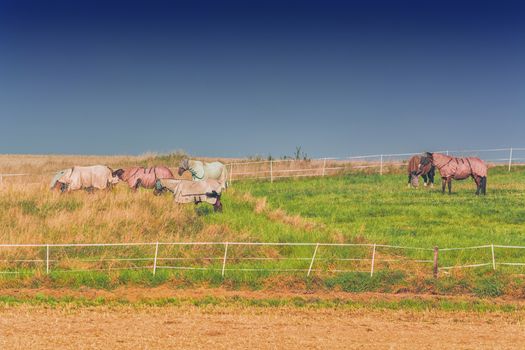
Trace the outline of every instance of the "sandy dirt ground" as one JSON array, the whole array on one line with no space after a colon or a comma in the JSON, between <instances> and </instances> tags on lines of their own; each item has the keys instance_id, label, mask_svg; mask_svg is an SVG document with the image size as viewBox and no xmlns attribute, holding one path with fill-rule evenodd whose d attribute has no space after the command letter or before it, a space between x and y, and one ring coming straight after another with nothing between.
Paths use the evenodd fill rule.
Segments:
<instances>
[{"instance_id":1,"label":"sandy dirt ground","mask_svg":"<svg viewBox=\"0 0 525 350\"><path fill-rule=\"evenodd\" d=\"M525 348L525 325L516 314L488 313L430 312L382 311L317 309L238 307L134 307L54 308L26 305L0 308L0 349L229 349L521 349Z\"/></svg>"}]
</instances>

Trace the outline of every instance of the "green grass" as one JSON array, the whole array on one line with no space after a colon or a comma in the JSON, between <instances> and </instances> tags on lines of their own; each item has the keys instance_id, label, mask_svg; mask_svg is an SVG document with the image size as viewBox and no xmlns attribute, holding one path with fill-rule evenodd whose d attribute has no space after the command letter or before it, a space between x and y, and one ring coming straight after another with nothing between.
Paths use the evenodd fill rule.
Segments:
<instances>
[{"instance_id":1,"label":"green grass","mask_svg":"<svg viewBox=\"0 0 525 350\"><path fill-rule=\"evenodd\" d=\"M523 307L514 303L494 303L488 300L459 300L440 298L426 299L415 297L404 298L399 300L387 300L373 297L367 301L333 298L323 299L315 297L252 298L240 296L216 297L211 295L193 298L183 297L158 298L134 300L132 301L125 298L109 298L101 297L91 298L72 296L55 297L40 293L33 297L13 296L0 296L0 308L21 306L25 305L72 309L90 307L117 307L121 306L138 308L147 307L195 307L199 308L218 307L233 307L286 308L325 309L354 311L363 310L406 310L418 312L435 311L488 313L498 312L503 313L513 313L525 311Z\"/></svg>"},{"instance_id":2,"label":"green grass","mask_svg":"<svg viewBox=\"0 0 525 350\"><path fill-rule=\"evenodd\" d=\"M405 175L380 175L349 174L341 176L269 182L255 181L236 182L223 197L224 213L214 213L210 206L187 207L168 216L172 203L168 197L153 197L147 192L123 197L123 190L96 198L79 195L50 200L43 196L37 200L27 193L22 201L15 194L0 201L0 207L8 209L16 205L19 209L17 222L6 216L2 223L7 226L30 222L29 228L42 224L45 228L45 236L63 238L56 228L44 226L58 211L80 217L86 208L98 213L118 209L121 204L115 197L135 208L134 212L141 215L123 230L108 219L104 225L91 224L88 218L82 226L91 236L108 241L119 241L122 234L129 236L128 241L138 241L136 229L142 230L140 241L216 241L289 242L382 244L429 248L463 247L488 244L505 245L525 245L525 167L515 167L510 174L501 166L489 171L487 196L474 196L475 187L472 181L454 182L454 195L441 195L439 182L434 189L422 188L415 190L407 188ZM188 260L159 261L159 269L154 277L150 270L110 272L60 272L56 270L120 267L128 265L89 263L75 260L103 257L153 257L154 246L119 248L53 248L50 258L63 260L64 265L52 263L50 275L44 275L42 264L36 272L23 265L19 266L27 275L0 275L0 287L36 287L79 288L83 286L110 289L125 285L155 286L161 284L174 284L181 287L212 286L225 286L232 289L304 289L341 290L351 292L371 291L392 293L407 292L449 294L471 294L483 297L506 295L524 296L525 283L520 273L525 273L525 268L498 265L497 272L491 266L450 272L441 270L439 280L432 279L430 262L414 263L414 259L432 260L432 251L377 248L374 277L370 277L371 247L319 247L310 277L305 277L315 246L229 246L225 278L221 274L224 244L211 247L160 246L159 258L183 258ZM463 251L441 251L439 255L440 266L491 262L491 248ZM525 262L525 250L496 248L497 262ZM163 266L207 267L207 270L174 271L162 269ZM41 258L45 256L45 249L37 248L32 254ZM129 263L140 266L152 265L151 261ZM267 206L256 203L265 197ZM109 226L113 233L106 238ZM141 213L142 208L149 209L148 213ZM148 225L148 220L154 221L155 225ZM285 273L272 270L291 270Z\"/></svg>"}]
</instances>

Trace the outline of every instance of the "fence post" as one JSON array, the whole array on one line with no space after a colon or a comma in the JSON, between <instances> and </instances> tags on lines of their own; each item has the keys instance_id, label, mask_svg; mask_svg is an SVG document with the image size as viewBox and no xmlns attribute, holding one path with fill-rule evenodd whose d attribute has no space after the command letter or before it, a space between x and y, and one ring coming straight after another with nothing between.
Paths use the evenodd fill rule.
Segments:
<instances>
[{"instance_id":1,"label":"fence post","mask_svg":"<svg viewBox=\"0 0 525 350\"><path fill-rule=\"evenodd\" d=\"M322 176L325 176L326 164L326 159L325 157L323 163Z\"/></svg>"},{"instance_id":2,"label":"fence post","mask_svg":"<svg viewBox=\"0 0 525 350\"><path fill-rule=\"evenodd\" d=\"M270 179L273 184L273 160L270 160Z\"/></svg>"},{"instance_id":3,"label":"fence post","mask_svg":"<svg viewBox=\"0 0 525 350\"><path fill-rule=\"evenodd\" d=\"M230 164L230 169L229 180L230 184L232 183L233 171L233 163Z\"/></svg>"},{"instance_id":4,"label":"fence post","mask_svg":"<svg viewBox=\"0 0 525 350\"><path fill-rule=\"evenodd\" d=\"M511 171L512 161L513 152L513 148L510 148L509 158L508 165L508 169L509 173Z\"/></svg>"},{"instance_id":5,"label":"fence post","mask_svg":"<svg viewBox=\"0 0 525 350\"><path fill-rule=\"evenodd\" d=\"M49 274L49 244L46 244L46 274Z\"/></svg>"},{"instance_id":6,"label":"fence post","mask_svg":"<svg viewBox=\"0 0 525 350\"><path fill-rule=\"evenodd\" d=\"M228 242L225 243L225 248L223 260L222 270L221 274L223 278L225 274L225 269L227 257L228 247Z\"/></svg>"},{"instance_id":7,"label":"fence post","mask_svg":"<svg viewBox=\"0 0 525 350\"><path fill-rule=\"evenodd\" d=\"M374 270L375 258L376 249L376 245L374 242L373 247L372 256L371 265L371 269L370 276L373 277Z\"/></svg>"},{"instance_id":8,"label":"fence post","mask_svg":"<svg viewBox=\"0 0 525 350\"><path fill-rule=\"evenodd\" d=\"M433 277L436 278L438 277L438 258L439 250L437 246L435 246L434 249L433 269Z\"/></svg>"},{"instance_id":9,"label":"fence post","mask_svg":"<svg viewBox=\"0 0 525 350\"><path fill-rule=\"evenodd\" d=\"M447 149L446 151L446 155L448 156L449 155L449 151Z\"/></svg>"},{"instance_id":10,"label":"fence post","mask_svg":"<svg viewBox=\"0 0 525 350\"><path fill-rule=\"evenodd\" d=\"M492 261L493 269L494 270L496 270L495 251L494 253L494 244L491 244Z\"/></svg>"},{"instance_id":11,"label":"fence post","mask_svg":"<svg viewBox=\"0 0 525 350\"><path fill-rule=\"evenodd\" d=\"M314 251L310 265L308 270L307 277L310 276L311 271L313 266L316 255L319 245L319 243L317 243Z\"/></svg>"},{"instance_id":12,"label":"fence post","mask_svg":"<svg viewBox=\"0 0 525 350\"><path fill-rule=\"evenodd\" d=\"M384 174L383 173L383 156L381 153L380 160L380 175Z\"/></svg>"},{"instance_id":13,"label":"fence post","mask_svg":"<svg viewBox=\"0 0 525 350\"><path fill-rule=\"evenodd\" d=\"M159 243L157 240L155 248L154 262L153 267L153 275L157 274L156 273L157 264L157 260L158 252Z\"/></svg>"}]
</instances>

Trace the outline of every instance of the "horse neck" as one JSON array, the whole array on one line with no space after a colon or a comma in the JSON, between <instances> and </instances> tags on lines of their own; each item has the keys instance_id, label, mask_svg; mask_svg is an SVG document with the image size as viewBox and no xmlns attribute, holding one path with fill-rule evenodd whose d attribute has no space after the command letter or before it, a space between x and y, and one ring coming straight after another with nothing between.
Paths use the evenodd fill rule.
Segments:
<instances>
[{"instance_id":1,"label":"horse neck","mask_svg":"<svg viewBox=\"0 0 525 350\"><path fill-rule=\"evenodd\" d=\"M203 163L199 161L189 161L189 169L192 174L192 176L195 176L201 178L203 177L205 172Z\"/></svg>"},{"instance_id":2,"label":"horse neck","mask_svg":"<svg viewBox=\"0 0 525 350\"><path fill-rule=\"evenodd\" d=\"M437 153L439 154L433 154L432 159L433 159L432 164L438 167L439 168L443 166L450 161L453 157Z\"/></svg>"}]
</instances>

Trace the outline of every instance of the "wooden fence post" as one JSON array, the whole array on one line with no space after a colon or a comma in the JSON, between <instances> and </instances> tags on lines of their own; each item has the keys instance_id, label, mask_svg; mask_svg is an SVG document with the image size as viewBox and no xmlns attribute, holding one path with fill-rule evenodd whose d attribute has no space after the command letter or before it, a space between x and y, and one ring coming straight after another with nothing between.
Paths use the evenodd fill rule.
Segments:
<instances>
[{"instance_id":1,"label":"wooden fence post","mask_svg":"<svg viewBox=\"0 0 525 350\"><path fill-rule=\"evenodd\" d=\"M380 175L383 175L383 155L381 155L380 158Z\"/></svg>"},{"instance_id":2,"label":"wooden fence post","mask_svg":"<svg viewBox=\"0 0 525 350\"><path fill-rule=\"evenodd\" d=\"M326 159L325 157L323 163L322 176L325 176L326 168Z\"/></svg>"},{"instance_id":3,"label":"wooden fence post","mask_svg":"<svg viewBox=\"0 0 525 350\"><path fill-rule=\"evenodd\" d=\"M438 256L439 250L437 246L435 246L434 249L433 269L433 277L436 278L438 277Z\"/></svg>"},{"instance_id":4,"label":"wooden fence post","mask_svg":"<svg viewBox=\"0 0 525 350\"><path fill-rule=\"evenodd\" d=\"M153 275L157 274L156 273L157 265L157 261L158 251L159 243L157 240L155 248L154 262L153 267Z\"/></svg>"}]
</instances>

